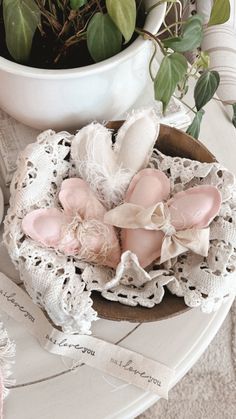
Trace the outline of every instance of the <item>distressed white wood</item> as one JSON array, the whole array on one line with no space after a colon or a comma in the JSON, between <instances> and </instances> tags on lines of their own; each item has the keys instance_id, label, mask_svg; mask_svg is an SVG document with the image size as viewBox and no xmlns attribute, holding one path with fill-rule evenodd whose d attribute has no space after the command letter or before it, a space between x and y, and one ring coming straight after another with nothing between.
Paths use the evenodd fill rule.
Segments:
<instances>
[{"instance_id":1,"label":"distressed white wood","mask_svg":"<svg viewBox=\"0 0 236 419\"><path fill-rule=\"evenodd\" d=\"M9 336L16 342L17 351L16 354L16 363L14 369L14 375L17 385L25 385L30 382L35 382L66 371L75 365L75 363L67 358L51 354L41 348L36 339L25 331L23 327L0 310L0 316L8 331ZM94 332L94 336L98 336L108 341L117 342L136 327L134 323L123 322L118 325L118 328L116 322L99 320L93 328Z\"/></svg>"},{"instance_id":2,"label":"distressed white wood","mask_svg":"<svg viewBox=\"0 0 236 419\"><path fill-rule=\"evenodd\" d=\"M150 393L146 393L134 386L125 384L120 380L111 377L87 366L83 366L73 371L55 378L18 388L12 390L5 404L5 418L30 419L64 419L67 414L70 419L87 419L129 418L133 417L158 399ZM206 315L195 309L176 318L141 326L120 344L134 350L139 351L152 358L167 362L171 366L176 368L177 382L194 363L205 349L222 323L233 300L229 300L217 313ZM36 374L41 367L47 377L50 368L51 373L57 371L56 362L61 365L61 359L47 353L28 337L26 332L22 329L19 334L25 337L24 350L20 347L18 359L18 371L21 376L29 376L31 367ZM107 321L99 321L105 328ZM23 351L29 355L29 360L24 356ZM56 358L50 367L52 357ZM27 402L27 409L21 409ZM30 346L25 348L26 341ZM102 337L102 333L98 335Z\"/></svg>"},{"instance_id":3,"label":"distressed white wood","mask_svg":"<svg viewBox=\"0 0 236 419\"><path fill-rule=\"evenodd\" d=\"M11 337L15 338L17 343L17 358L14 373L20 386L12 390L5 404L5 419L63 419L67 418L72 419L121 419L134 417L155 402L158 398L150 393L146 393L134 386L125 384L120 380L113 378L87 366L78 367L73 371L65 372L71 367L71 363L48 353L41 349L35 340L19 325L9 319L4 319ZM226 302L217 313L209 314L203 314L197 309L192 310L178 317L167 320L141 325L119 344L176 368L176 382L189 370L209 344L221 325L232 304L232 299ZM201 138L204 143L216 156L220 162L236 173L236 132L230 121L228 116L219 102L215 101L208 105L201 132ZM93 327L94 335L115 343L132 330L136 326L125 322L119 323L100 320ZM56 377L48 378L57 374L61 374Z\"/></svg>"}]
</instances>

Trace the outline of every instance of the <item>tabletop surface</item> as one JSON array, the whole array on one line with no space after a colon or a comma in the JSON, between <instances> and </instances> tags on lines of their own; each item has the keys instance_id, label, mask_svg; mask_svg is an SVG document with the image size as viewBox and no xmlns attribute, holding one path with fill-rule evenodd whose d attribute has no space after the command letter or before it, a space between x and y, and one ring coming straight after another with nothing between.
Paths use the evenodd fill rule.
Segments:
<instances>
[{"instance_id":1,"label":"tabletop surface","mask_svg":"<svg viewBox=\"0 0 236 419\"><path fill-rule=\"evenodd\" d=\"M5 419L63 419L67 417L71 419L121 419L134 417L143 411L156 401L158 397L85 365L81 366L65 358L53 355L42 349L34 338L25 331L23 327L12 320L2 313L2 318L8 330L10 337L14 339L17 345L16 362L14 368L14 376L16 383L5 402ZM192 309L179 316L158 322L143 324L98 320L93 326L93 335L135 351L163 363L176 370L176 382L180 380L192 366L207 347L223 322L232 304L232 299L228 299L225 303L216 313L204 314L198 309ZM236 174L236 131L222 105L217 101L213 101L206 107L207 112L202 125L201 140L224 166ZM18 276L11 264L5 250L1 246L0 251L0 270L16 280ZM189 104L191 99L187 98Z\"/></svg>"}]
</instances>

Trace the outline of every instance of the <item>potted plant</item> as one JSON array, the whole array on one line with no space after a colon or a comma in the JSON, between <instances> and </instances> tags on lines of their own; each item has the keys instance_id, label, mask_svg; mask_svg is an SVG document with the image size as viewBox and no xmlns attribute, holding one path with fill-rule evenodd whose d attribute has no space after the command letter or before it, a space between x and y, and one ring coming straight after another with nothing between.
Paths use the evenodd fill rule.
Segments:
<instances>
[{"instance_id":1,"label":"potted plant","mask_svg":"<svg viewBox=\"0 0 236 419\"><path fill-rule=\"evenodd\" d=\"M140 1L130 0L110 2L89 0L85 2L67 1L49 2L32 0L4 0L2 4L3 10L3 17L8 49L12 53L0 58L0 106L7 112L20 121L37 128L42 129L51 127L57 129L75 129L93 119L102 120L115 118L132 105L144 88L148 79L148 64L152 49L151 42L144 41L142 37L138 37L120 52L118 51L134 32L136 12ZM53 25L52 31L56 31L56 39L67 23L73 13L77 16L92 4L90 11L86 21L87 32L90 28L91 39L90 48L97 62L88 57L88 64L81 67L65 68L67 64L64 60L58 60L59 51L51 59L51 68L39 68L27 65L28 59L36 55L36 62L40 42L36 42L36 52L34 46L35 37L39 36L46 46L50 39L45 35L40 37L40 30L46 32L45 25L49 29ZM125 10L127 3L130 18L124 23L129 29L123 28L124 38L109 18L108 23L103 19L108 19L106 7L107 3L123 5ZM147 15L144 27L153 34L157 32L164 18L166 4L164 2ZM85 47L83 42L77 43L77 39L70 40L73 35L69 31L69 39L66 34L62 42L62 47L71 42L76 44L69 47L66 52L71 53L75 46L79 54ZM93 39L93 35L102 25L107 38L102 40L102 32L100 36L98 46L101 56L95 47L97 34ZM58 3L67 13L64 18L60 13ZM146 7L153 5L156 1L144 0ZM113 35L115 47L110 50L110 43ZM109 49L107 56L113 55L106 59L99 61L107 55L106 47ZM54 58L57 62L53 69ZM65 50L61 55L66 57ZM105 18L101 18L102 11ZM99 15L97 23L95 17ZM42 45L40 55L44 49ZM76 31L73 38L77 37Z\"/></svg>"},{"instance_id":2,"label":"potted plant","mask_svg":"<svg viewBox=\"0 0 236 419\"><path fill-rule=\"evenodd\" d=\"M181 100L188 89L188 77L196 76L197 72L203 70L195 90L196 113L193 123L188 131L197 138L203 112L203 107L213 96L219 84L219 74L208 70L209 61L207 54L201 53L192 66L188 66L187 60L184 54L199 47L203 36L203 19L198 14L186 19L182 17L180 0L60 0L56 2L43 0L2 0L1 8L0 79L0 106L17 119L31 126L42 129L50 127L58 129L68 128L75 129L93 119L114 119L131 107L145 87L149 77L149 71L154 83L155 98L162 102L164 112L172 95L177 87ZM209 25L223 23L228 19L230 10L229 0L214 0ZM158 46L161 50L164 56L158 71L153 73L152 63ZM166 19L171 10L175 10L175 21L167 25ZM165 26L159 30L163 20Z\"/></svg>"}]
</instances>

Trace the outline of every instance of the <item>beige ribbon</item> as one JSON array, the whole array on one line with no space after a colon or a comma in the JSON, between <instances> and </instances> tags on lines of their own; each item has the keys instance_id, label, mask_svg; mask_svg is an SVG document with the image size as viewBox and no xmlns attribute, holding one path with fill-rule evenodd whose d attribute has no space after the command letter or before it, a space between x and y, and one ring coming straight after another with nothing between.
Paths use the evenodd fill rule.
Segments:
<instances>
[{"instance_id":1,"label":"beige ribbon","mask_svg":"<svg viewBox=\"0 0 236 419\"><path fill-rule=\"evenodd\" d=\"M207 256L209 248L209 239L210 229L208 228L201 229L193 228L184 230L176 231L175 227L171 224L171 219L168 205L161 202L149 208L144 208L141 206L129 203L125 203L111 210L105 214L104 222L120 228L135 229L140 229L162 231L164 234L161 250L161 255L160 264L189 250L202 256Z\"/></svg>"},{"instance_id":2,"label":"beige ribbon","mask_svg":"<svg viewBox=\"0 0 236 419\"><path fill-rule=\"evenodd\" d=\"M161 397L168 397L168 391L174 382L175 376L175 371L162 363L148 358L141 354L92 336L86 335L64 333L52 326L40 308L34 304L31 298L18 286L12 281L0 272L0 310L2 310L26 328L28 332L35 336L44 349L53 354L69 358L77 361L82 362L91 367L96 368L106 374L109 374L144 390L153 392Z\"/></svg>"},{"instance_id":3,"label":"beige ribbon","mask_svg":"<svg viewBox=\"0 0 236 419\"><path fill-rule=\"evenodd\" d=\"M209 240L210 228L201 229L197 229L194 228L185 230L177 231L174 235L170 236L165 235L162 243L160 264L181 254L189 250L195 253L205 257L208 255L209 245Z\"/></svg>"}]
</instances>

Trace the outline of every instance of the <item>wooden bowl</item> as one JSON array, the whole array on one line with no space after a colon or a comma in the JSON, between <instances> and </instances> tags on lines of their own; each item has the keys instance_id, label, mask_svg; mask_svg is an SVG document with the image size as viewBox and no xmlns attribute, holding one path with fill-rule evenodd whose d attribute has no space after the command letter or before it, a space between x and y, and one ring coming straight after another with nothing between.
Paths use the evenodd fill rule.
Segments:
<instances>
[{"instance_id":1,"label":"wooden bowl","mask_svg":"<svg viewBox=\"0 0 236 419\"><path fill-rule=\"evenodd\" d=\"M132 307L116 302L109 301L102 297L100 293L96 292L92 292L93 307L97 312L99 317L110 320L137 322L146 322L157 321L172 317L180 314L190 309L185 304L183 298L172 295L167 289L165 295L161 303L156 305L152 308L145 308L140 306ZM214 155L210 153L208 149L197 140L177 129L161 124L159 136L158 136L155 147L166 155L184 157L201 162L205 162L209 163L216 162ZM106 124L109 129L116 131L120 128L124 121L113 121Z\"/></svg>"}]
</instances>

